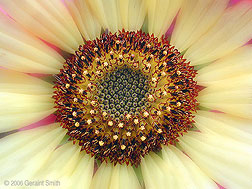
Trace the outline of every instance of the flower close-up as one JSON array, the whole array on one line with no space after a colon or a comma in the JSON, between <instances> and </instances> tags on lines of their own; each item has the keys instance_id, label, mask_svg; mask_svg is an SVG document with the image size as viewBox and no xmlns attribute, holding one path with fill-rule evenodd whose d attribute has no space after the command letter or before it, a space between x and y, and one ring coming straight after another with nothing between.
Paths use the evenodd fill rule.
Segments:
<instances>
[{"instance_id":1,"label":"flower close-up","mask_svg":"<svg viewBox=\"0 0 252 189\"><path fill-rule=\"evenodd\" d=\"M248 189L252 187L252 0L246 0L16 0L0 0L0 98L0 188L61 188L106 189L183 189L187 188Z\"/></svg>"}]
</instances>

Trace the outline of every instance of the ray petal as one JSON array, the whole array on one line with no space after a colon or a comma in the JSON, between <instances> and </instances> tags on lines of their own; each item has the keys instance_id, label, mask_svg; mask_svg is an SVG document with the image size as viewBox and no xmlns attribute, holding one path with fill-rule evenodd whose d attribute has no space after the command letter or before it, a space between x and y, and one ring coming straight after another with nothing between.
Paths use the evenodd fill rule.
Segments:
<instances>
[{"instance_id":1,"label":"ray petal","mask_svg":"<svg viewBox=\"0 0 252 189\"><path fill-rule=\"evenodd\" d=\"M93 173L94 163L94 159L87 155L83 152L80 152L80 146L77 144L74 145L70 142L69 142L59 147L54 151L40 170L36 174L35 178L42 180L57 180L60 182L60 186L64 188L72 187L76 188L80 188L84 186L89 189L89 187Z\"/></svg>"},{"instance_id":2,"label":"ray petal","mask_svg":"<svg viewBox=\"0 0 252 189\"><path fill-rule=\"evenodd\" d=\"M120 189L125 189L130 188L135 189L139 189L141 188L138 180L134 171L132 167L130 166L124 165L126 164L120 165L118 164L115 166L110 163L102 163L102 164L98 169L92 181L91 188L97 188L97 189L101 188Z\"/></svg>"},{"instance_id":3,"label":"ray petal","mask_svg":"<svg viewBox=\"0 0 252 189\"><path fill-rule=\"evenodd\" d=\"M66 3L76 24L82 35L86 40L92 40L99 36L101 31L101 25L99 24L97 19L91 14L91 10L89 9L87 1L77 0L70 1L68 0L63 1Z\"/></svg>"},{"instance_id":4,"label":"ray petal","mask_svg":"<svg viewBox=\"0 0 252 189\"><path fill-rule=\"evenodd\" d=\"M201 105L202 106L237 116L251 119L252 113L252 95L251 97L252 91L252 74L245 74L240 76L239 76L214 82L209 85L199 93L198 99Z\"/></svg>"},{"instance_id":5,"label":"ray petal","mask_svg":"<svg viewBox=\"0 0 252 189\"><path fill-rule=\"evenodd\" d=\"M242 142L252 145L252 129L251 127L252 121L247 119L241 118L239 118L225 114L221 113L210 112L204 111L198 111L196 116L195 117L195 124L198 129L202 132L205 133L216 134L226 136L236 140Z\"/></svg>"},{"instance_id":6,"label":"ray petal","mask_svg":"<svg viewBox=\"0 0 252 189\"><path fill-rule=\"evenodd\" d=\"M53 107L54 105L52 97L52 86L48 83L36 78L23 74L17 72L0 69L0 85L1 89L0 91L1 103L1 107L0 114L0 132L8 131L22 127L32 123L41 119L49 115L54 111Z\"/></svg>"},{"instance_id":7,"label":"ray petal","mask_svg":"<svg viewBox=\"0 0 252 189\"><path fill-rule=\"evenodd\" d=\"M23 131L21 131L3 138L0 140L1 146L0 155L1 169L1 178L12 179L10 178L23 179L31 179L35 174L38 170L46 162L50 155L60 142L63 138L66 132L64 129L60 128L58 124L51 124L51 125Z\"/></svg>"},{"instance_id":8,"label":"ray petal","mask_svg":"<svg viewBox=\"0 0 252 189\"><path fill-rule=\"evenodd\" d=\"M7 13L11 16L20 24L36 36L45 40L51 43L68 52L73 53L83 41L78 29L72 18L70 14L64 5L61 0L47 1L33 0L35 1L26 0L22 1L16 0L11 1L7 0L2 0L0 4Z\"/></svg>"},{"instance_id":9,"label":"ray petal","mask_svg":"<svg viewBox=\"0 0 252 189\"><path fill-rule=\"evenodd\" d=\"M236 77L240 75L251 73L252 67L252 45L248 45L241 47L229 54L222 58L203 68L198 71L198 75L196 77L197 82L201 85L207 86L213 84L217 81Z\"/></svg>"},{"instance_id":10,"label":"ray petal","mask_svg":"<svg viewBox=\"0 0 252 189\"><path fill-rule=\"evenodd\" d=\"M212 27L224 11L229 1L230 0L220 0L222 1L216 0L185 0L182 4L181 10L178 16L174 30L172 34L171 40L171 44L175 45L180 51L184 51L194 43L205 33Z\"/></svg>"},{"instance_id":11,"label":"ray petal","mask_svg":"<svg viewBox=\"0 0 252 189\"><path fill-rule=\"evenodd\" d=\"M38 73L47 73L45 74L53 73L57 73L61 67L64 60L59 54L40 41L40 40L34 37L22 28L15 22L2 13L0 11L0 56L1 60L0 62L0 66L11 69L23 72Z\"/></svg>"},{"instance_id":12,"label":"ray petal","mask_svg":"<svg viewBox=\"0 0 252 189\"><path fill-rule=\"evenodd\" d=\"M233 7L228 8L225 12L212 28L194 44L186 51L185 56L188 60L190 60L192 65L197 65L211 62L220 58L228 54L243 45L251 39L252 35L251 31L252 29L252 4L250 3L243 2Z\"/></svg>"},{"instance_id":13,"label":"ray petal","mask_svg":"<svg viewBox=\"0 0 252 189\"><path fill-rule=\"evenodd\" d=\"M252 174L252 146L243 142L239 142L229 137L208 133L190 132L184 136L180 138L180 145L185 151L200 168L211 178L220 184L225 188L249 188L252 186L252 182L251 178Z\"/></svg>"},{"instance_id":14,"label":"ray petal","mask_svg":"<svg viewBox=\"0 0 252 189\"><path fill-rule=\"evenodd\" d=\"M148 6L147 4L148 10L148 32L150 33L154 33L157 37L161 37L164 33L165 34L179 10L182 4L182 0L175 0L177 1L169 0L148 0Z\"/></svg>"},{"instance_id":15,"label":"ray petal","mask_svg":"<svg viewBox=\"0 0 252 189\"><path fill-rule=\"evenodd\" d=\"M141 29L142 26L145 18L147 9L146 10L146 5L145 1L141 0L101 0L103 1L95 0L88 0L89 5L92 9L93 14L96 15L97 19L103 27L105 31L107 29L111 32L116 32L123 29L128 30L137 30Z\"/></svg>"},{"instance_id":16,"label":"ray petal","mask_svg":"<svg viewBox=\"0 0 252 189\"><path fill-rule=\"evenodd\" d=\"M180 151L175 147L169 146L169 147L163 145L162 154L163 159L159 156L154 153L151 153L142 159L141 168L146 189L159 188L163 189L170 188L178 189L189 188L217 188L216 184L203 173L198 166L194 164L192 160Z\"/></svg>"}]
</instances>

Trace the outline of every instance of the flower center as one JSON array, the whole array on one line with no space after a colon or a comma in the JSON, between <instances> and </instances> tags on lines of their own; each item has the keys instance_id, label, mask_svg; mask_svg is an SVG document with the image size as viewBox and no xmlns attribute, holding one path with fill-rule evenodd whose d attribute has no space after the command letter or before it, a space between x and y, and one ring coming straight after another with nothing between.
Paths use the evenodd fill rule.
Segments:
<instances>
[{"instance_id":1,"label":"flower center","mask_svg":"<svg viewBox=\"0 0 252 189\"><path fill-rule=\"evenodd\" d=\"M169 43L165 38L159 39L144 33L140 31L136 32L130 32L120 31L115 34L103 34L100 38L93 41L87 41L86 44L79 47L79 51L65 62L63 69L56 76L54 100L55 98L57 120L63 128L67 129L71 140L78 143L85 151L101 161L110 161L116 164L126 162L127 164L138 165L143 157L151 151L159 151L163 145L175 144L177 137L192 127L193 122L193 118L192 114L195 110L197 103L196 97L198 93L194 79L196 72L193 67L189 65L180 53L173 47Z\"/></svg>"},{"instance_id":2,"label":"flower center","mask_svg":"<svg viewBox=\"0 0 252 189\"><path fill-rule=\"evenodd\" d=\"M123 119L125 115L129 114L139 116L141 111L142 110L146 109L146 98L145 98L148 94L149 86L149 82L145 75L142 74L140 70L134 70L128 67L124 67L107 74L101 81L97 83L98 89L96 99L99 103L100 108L102 112L105 112L110 115L111 118L118 122Z\"/></svg>"}]
</instances>

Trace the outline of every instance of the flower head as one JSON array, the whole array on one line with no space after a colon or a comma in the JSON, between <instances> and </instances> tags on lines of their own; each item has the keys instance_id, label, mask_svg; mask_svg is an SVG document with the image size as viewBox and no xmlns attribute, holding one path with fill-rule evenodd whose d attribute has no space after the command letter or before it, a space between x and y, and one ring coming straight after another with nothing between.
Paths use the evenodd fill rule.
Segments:
<instances>
[{"instance_id":1,"label":"flower head","mask_svg":"<svg viewBox=\"0 0 252 189\"><path fill-rule=\"evenodd\" d=\"M55 87L56 91L55 99L57 111L57 120L61 123L63 128L66 128L71 139L78 142L81 147L97 159L103 161L108 159L112 162L121 164L125 162L138 166L142 158L151 151L156 151L160 150L162 144L175 144L175 140L181 133L186 131L192 127L193 119L192 112L195 112L197 91L195 79L196 71L185 60L181 54L164 39L160 41L156 38L142 32L126 32L123 30L116 34L103 34L100 39L89 41L85 45L81 46L74 56L67 60L63 68L59 74L55 76L57 80Z\"/></svg>"},{"instance_id":2,"label":"flower head","mask_svg":"<svg viewBox=\"0 0 252 189\"><path fill-rule=\"evenodd\" d=\"M129 0L59 0L37 1L2 0L0 18L0 65L1 107L0 115L1 157L0 184L7 186L9 180L20 180L25 187L46 186L57 186L71 188L216 188L218 183L226 188L248 188L252 187L251 156L251 77L251 45L245 44L252 38L252 2L246 1L233 5L227 0L206 0L193 1L181 0L175 1Z\"/></svg>"}]
</instances>

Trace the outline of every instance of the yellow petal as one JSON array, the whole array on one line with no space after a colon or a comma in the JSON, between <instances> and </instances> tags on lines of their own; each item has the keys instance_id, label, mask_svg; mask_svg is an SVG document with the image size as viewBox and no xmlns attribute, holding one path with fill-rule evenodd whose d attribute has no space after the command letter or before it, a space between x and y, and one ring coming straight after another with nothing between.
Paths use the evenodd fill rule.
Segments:
<instances>
[{"instance_id":1,"label":"yellow petal","mask_svg":"<svg viewBox=\"0 0 252 189\"><path fill-rule=\"evenodd\" d=\"M109 31L113 32L113 33L118 31L119 28L121 28L121 21L118 7L117 0L101 0L103 1L97 0L88 0L93 12L93 15L96 15L100 23L103 27L105 29L109 29Z\"/></svg>"},{"instance_id":2,"label":"yellow petal","mask_svg":"<svg viewBox=\"0 0 252 189\"><path fill-rule=\"evenodd\" d=\"M106 17L105 11L103 7L103 1L99 0L87 0L88 3L92 11L92 14L97 18L99 22L102 26L102 27L106 29L107 27L108 29L108 25Z\"/></svg>"},{"instance_id":3,"label":"yellow petal","mask_svg":"<svg viewBox=\"0 0 252 189\"><path fill-rule=\"evenodd\" d=\"M59 180L61 188L67 188L71 187L76 188L80 188L84 186L89 189L89 187L93 173L94 163L94 159L87 155L83 152L80 152L80 146L77 144L73 144L70 142L59 147L54 151L40 170L36 174L35 178L39 180Z\"/></svg>"},{"instance_id":4,"label":"yellow petal","mask_svg":"<svg viewBox=\"0 0 252 189\"><path fill-rule=\"evenodd\" d=\"M38 170L47 160L49 156L57 146L64 136L67 130L60 128L58 124L52 124L50 125L41 127L29 130L21 131L3 138L0 140L1 146L0 154L1 170L0 174L1 178L12 179L10 178L21 179L31 179L35 174Z\"/></svg>"},{"instance_id":5,"label":"yellow petal","mask_svg":"<svg viewBox=\"0 0 252 189\"><path fill-rule=\"evenodd\" d=\"M141 0L101 0L103 1L97 0L88 0L88 2L91 8L93 13L97 18L100 23L104 29L108 29L111 32L116 32L123 29L128 30L139 30L142 26L146 13L146 6L145 1Z\"/></svg>"},{"instance_id":6,"label":"yellow petal","mask_svg":"<svg viewBox=\"0 0 252 189\"><path fill-rule=\"evenodd\" d=\"M163 145L162 150L162 158L155 154L156 153L151 153L143 158L142 157L141 168L144 182L147 189L158 188L164 189L169 188L179 189L190 188L194 189L195 188L217 188L216 184L203 173L189 158L175 147L171 146L168 147Z\"/></svg>"},{"instance_id":7,"label":"yellow petal","mask_svg":"<svg viewBox=\"0 0 252 189\"><path fill-rule=\"evenodd\" d=\"M0 69L0 86L1 92L16 93L26 94L43 95L51 95L53 92L53 86L47 82L44 81L40 79L24 74L19 72L7 70L8 69Z\"/></svg>"},{"instance_id":8,"label":"yellow petal","mask_svg":"<svg viewBox=\"0 0 252 189\"><path fill-rule=\"evenodd\" d=\"M241 75L241 76L223 80L214 82L212 83L199 93L198 100L202 106L217 110L234 115L251 119L252 113L252 100L251 96L252 90L251 92L252 84L252 74Z\"/></svg>"},{"instance_id":9,"label":"yellow petal","mask_svg":"<svg viewBox=\"0 0 252 189\"><path fill-rule=\"evenodd\" d=\"M135 189L140 189L141 187L135 173L133 168L131 167L133 166L121 165L117 164L113 169L112 176L111 174L111 179L109 188L112 189L126 189L130 188Z\"/></svg>"},{"instance_id":10,"label":"yellow petal","mask_svg":"<svg viewBox=\"0 0 252 189\"><path fill-rule=\"evenodd\" d=\"M182 0L175 0L177 1L169 0L149 0L147 1L148 13L148 31L149 33L153 33L156 35L154 36L160 37L164 34L165 34L172 22L182 4Z\"/></svg>"},{"instance_id":11,"label":"yellow petal","mask_svg":"<svg viewBox=\"0 0 252 189\"><path fill-rule=\"evenodd\" d=\"M73 53L83 41L77 27L68 11L64 5L61 0L48 1L44 1L36 0L32 1L26 0L22 1L16 0L11 1L7 0L2 0L0 3L1 7L5 10L19 23L23 26L29 31L35 35L51 43L68 52Z\"/></svg>"},{"instance_id":12,"label":"yellow petal","mask_svg":"<svg viewBox=\"0 0 252 189\"><path fill-rule=\"evenodd\" d=\"M108 163L109 164L103 163L102 163L98 170L96 172L92 180L91 187L89 188L93 189L108 188L110 184L110 179L112 174L113 166L112 164Z\"/></svg>"},{"instance_id":13,"label":"yellow petal","mask_svg":"<svg viewBox=\"0 0 252 189\"><path fill-rule=\"evenodd\" d=\"M0 130L1 132L16 129L27 125L40 120L44 118L54 112L53 106L54 106L51 96L47 95L31 95L11 93L0 93L1 103L1 107L5 107L0 109L0 126L1 124Z\"/></svg>"},{"instance_id":14,"label":"yellow petal","mask_svg":"<svg viewBox=\"0 0 252 189\"><path fill-rule=\"evenodd\" d=\"M44 118L54 112L54 101L52 98L53 92L52 85L46 82L34 77L24 74L18 72L0 69L0 94L1 100L0 104L2 108L0 110L0 132L8 131L19 128L40 120Z\"/></svg>"},{"instance_id":15,"label":"yellow petal","mask_svg":"<svg viewBox=\"0 0 252 189\"><path fill-rule=\"evenodd\" d=\"M61 146L56 149L51 155L48 160L43 167L39 170L38 175L42 180L43 178L44 177L49 178L58 179L64 176L68 176L69 177L73 172L78 162L80 151L80 147L78 144L74 145L70 142L68 142L68 143Z\"/></svg>"},{"instance_id":16,"label":"yellow petal","mask_svg":"<svg viewBox=\"0 0 252 189\"><path fill-rule=\"evenodd\" d=\"M217 134L221 137L222 136L226 136L236 140L242 142L252 145L252 130L251 126L252 122L251 120L244 119L240 119L232 116L220 113L209 112L203 111L198 111L194 119L196 123L195 124L196 126L201 132L213 134Z\"/></svg>"},{"instance_id":17,"label":"yellow petal","mask_svg":"<svg viewBox=\"0 0 252 189\"><path fill-rule=\"evenodd\" d=\"M202 85L207 86L210 84L214 84L215 81L232 78L245 74L251 73L252 69L252 45L247 45L242 47L241 47L222 58L211 64L199 70L196 79L198 83Z\"/></svg>"},{"instance_id":18,"label":"yellow petal","mask_svg":"<svg viewBox=\"0 0 252 189\"><path fill-rule=\"evenodd\" d=\"M206 63L211 62L228 54L234 50L241 46L251 39L252 35L251 33L252 27L252 8L250 3L243 2L233 7L228 8L225 12L213 27L203 36L194 44L187 50L184 57L191 61L192 65L197 65Z\"/></svg>"},{"instance_id":19,"label":"yellow petal","mask_svg":"<svg viewBox=\"0 0 252 189\"><path fill-rule=\"evenodd\" d=\"M0 59L1 57L0 66L2 66L11 69L23 72L44 73L57 73L61 67L64 60L59 54L40 41L40 40L34 37L19 26L12 20L2 13L0 11Z\"/></svg>"},{"instance_id":20,"label":"yellow petal","mask_svg":"<svg viewBox=\"0 0 252 189\"><path fill-rule=\"evenodd\" d=\"M212 134L208 133L190 132L184 136L180 138L180 144L183 149L198 166L209 176L214 180L219 183L226 188L249 188L252 186L252 182L251 178L252 174L252 146L245 143L239 142L228 137L221 135Z\"/></svg>"},{"instance_id":21,"label":"yellow petal","mask_svg":"<svg viewBox=\"0 0 252 189\"><path fill-rule=\"evenodd\" d=\"M142 0L117 0L120 8L120 14L122 26L122 29L133 31L140 30L143 24L145 17L147 13L146 2Z\"/></svg>"},{"instance_id":22,"label":"yellow petal","mask_svg":"<svg viewBox=\"0 0 252 189\"><path fill-rule=\"evenodd\" d=\"M70 186L74 188L81 189L82 189L84 185L85 187L89 188L92 179L94 166L94 158L92 158L88 155L86 155L83 151L79 156L78 164L69 179L70 183Z\"/></svg>"},{"instance_id":23,"label":"yellow petal","mask_svg":"<svg viewBox=\"0 0 252 189\"><path fill-rule=\"evenodd\" d=\"M180 51L184 51L194 43L208 30L212 27L224 11L229 1L230 0L185 0L182 4L181 10L177 18L176 23L171 39L171 44L175 45Z\"/></svg>"},{"instance_id":24,"label":"yellow petal","mask_svg":"<svg viewBox=\"0 0 252 189\"><path fill-rule=\"evenodd\" d=\"M115 166L110 163L106 164L107 163L102 163L95 174L93 179L92 181L91 188L97 188L97 189L101 188L120 189L126 189L130 188L135 189L139 189L141 188L138 180L134 171L132 167L124 164L122 165L118 164Z\"/></svg>"},{"instance_id":25,"label":"yellow petal","mask_svg":"<svg viewBox=\"0 0 252 189\"><path fill-rule=\"evenodd\" d=\"M101 26L98 22L96 18L91 14L91 10L90 10L86 1L78 0L68 1L70 0L65 0L64 2L66 3L76 24L77 25L79 30L83 36L86 40L92 40L99 36L101 31Z\"/></svg>"},{"instance_id":26,"label":"yellow petal","mask_svg":"<svg viewBox=\"0 0 252 189\"><path fill-rule=\"evenodd\" d=\"M22 94L16 93L0 92L1 103L1 107L5 107L0 109L0 130L1 132L8 131L19 128L40 120L44 118L54 112L53 106L54 106L53 100L51 96L52 95L38 95Z\"/></svg>"},{"instance_id":27,"label":"yellow petal","mask_svg":"<svg viewBox=\"0 0 252 189\"><path fill-rule=\"evenodd\" d=\"M175 188L182 188L180 189L187 188L214 188L218 188L214 181L209 178L205 173L201 171L199 167L187 156L177 148L174 146L170 145L168 146L164 146L162 150L162 155L165 162L167 164L169 163L173 168L171 171L175 178L175 180L177 187Z\"/></svg>"},{"instance_id":28,"label":"yellow petal","mask_svg":"<svg viewBox=\"0 0 252 189\"><path fill-rule=\"evenodd\" d=\"M175 181L176 177L172 174L171 169L172 171L172 165L168 163L167 165L159 156L158 157L155 153L151 153L143 158L142 157L141 168L143 178L146 189L158 188L163 189L170 188L174 187L175 189L177 187L177 183Z\"/></svg>"}]
</instances>

